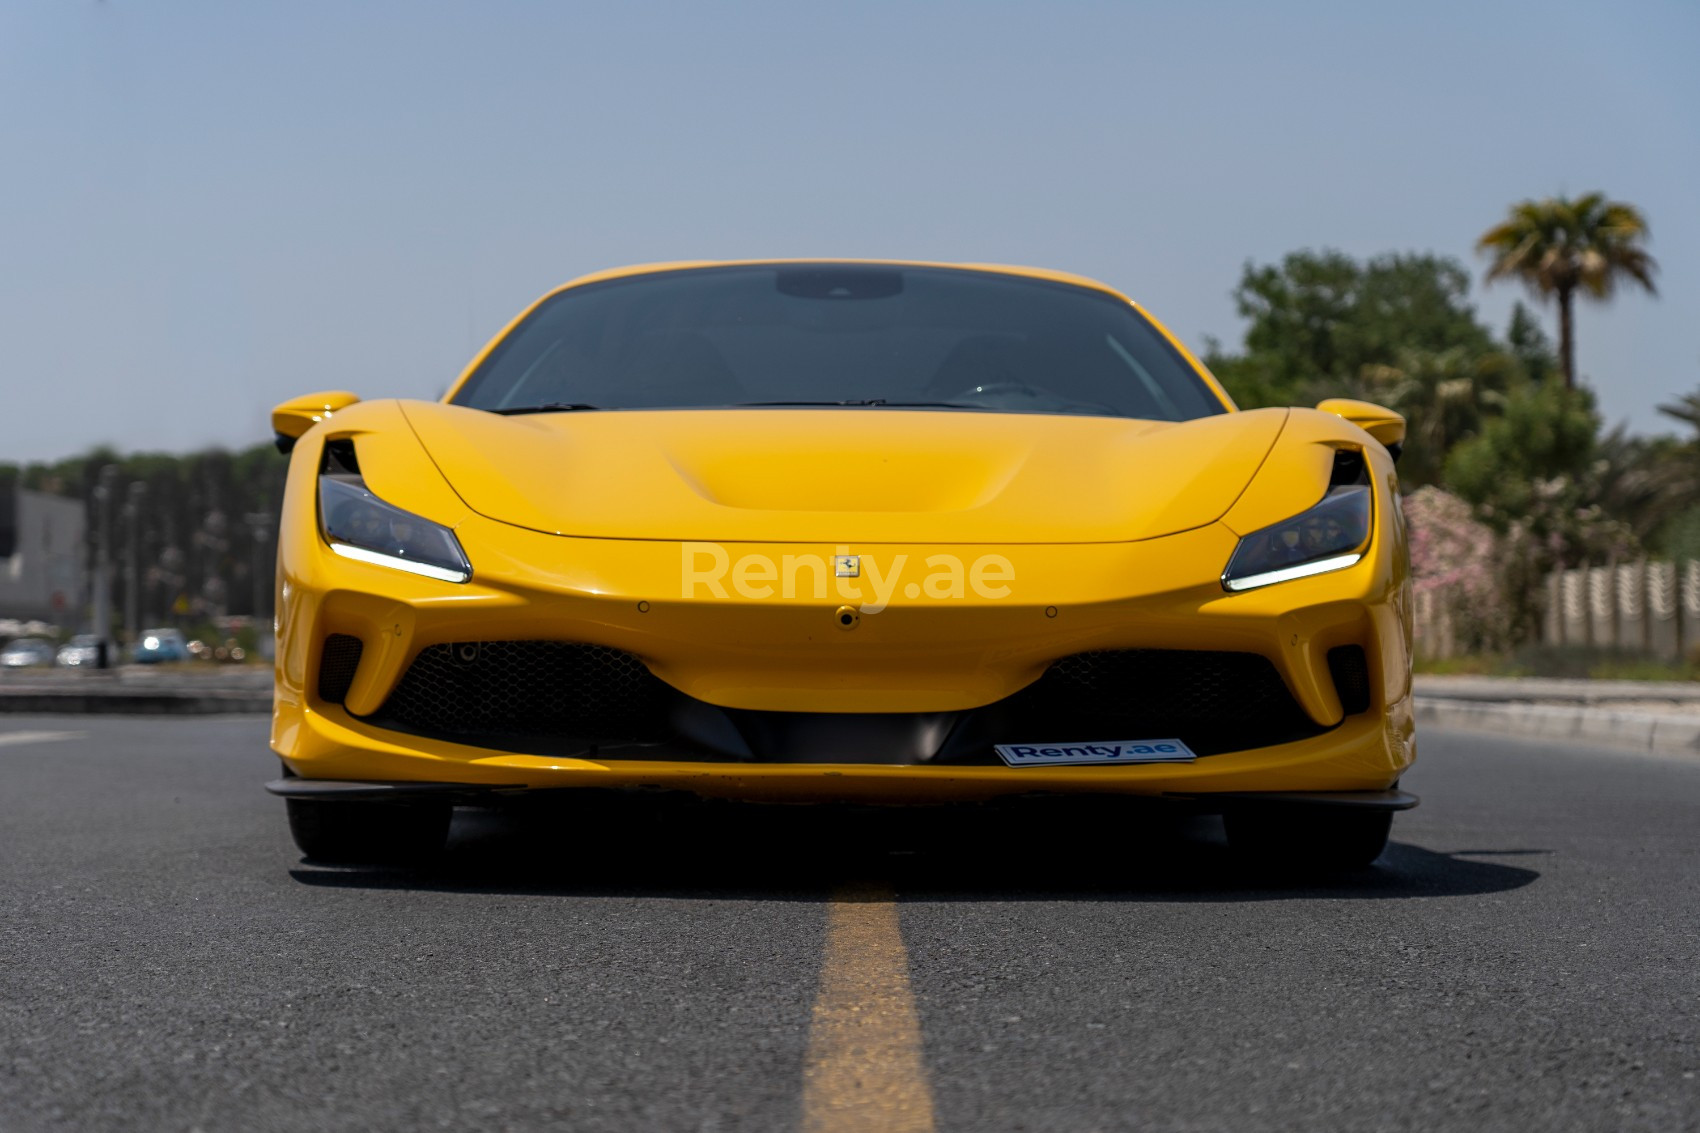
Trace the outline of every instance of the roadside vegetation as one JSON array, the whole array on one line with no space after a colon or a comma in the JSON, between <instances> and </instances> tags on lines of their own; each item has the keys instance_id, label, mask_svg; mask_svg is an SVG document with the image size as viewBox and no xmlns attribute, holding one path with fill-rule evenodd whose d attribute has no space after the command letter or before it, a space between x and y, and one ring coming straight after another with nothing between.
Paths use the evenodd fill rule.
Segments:
<instances>
[{"instance_id":1,"label":"roadside vegetation","mask_svg":"<svg viewBox=\"0 0 1700 1133\"><path fill-rule=\"evenodd\" d=\"M1540 580L1553 569L1643 558L1700 559L1700 389L1660 406L1674 433L1646 438L1604 426L1586 375L1575 373L1576 299L1606 300L1626 287L1653 292L1657 265L1647 249L1648 223L1633 206L1592 194L1519 203L1478 239L1487 282L1520 282L1538 304L1551 305L1560 326L1556 344L1537 310L1519 301L1503 329L1484 324L1471 301L1472 271L1460 261L1428 254L1390 253L1361 260L1331 251L1296 251L1275 264L1247 264L1233 295L1248 328L1237 350L1209 342L1205 360L1241 406L1312 404L1326 396L1356 397L1388 405L1407 417L1410 432L1400 466L1419 585L1445 591L1468 654L1508 665L1574 669L1576 664L1511 652L1529 638L1540 612ZM1671 376L1676 389L1696 379Z\"/></svg>"},{"instance_id":2,"label":"roadside vegetation","mask_svg":"<svg viewBox=\"0 0 1700 1133\"><path fill-rule=\"evenodd\" d=\"M97 497L104 467L116 468L107 478L114 489L110 523L113 537L114 587L113 610L123 636L124 576L133 549L138 569L139 628L174 624L196 639L222 644L233 635L251 656L257 641L252 628L220 629L212 620L230 615L270 615L273 547L287 461L269 441L234 453L217 449L184 455L149 453L123 455L105 447L56 462L0 467L0 490L15 482L26 488L85 499L91 526L99 512ZM81 627L61 626L62 634Z\"/></svg>"}]
</instances>

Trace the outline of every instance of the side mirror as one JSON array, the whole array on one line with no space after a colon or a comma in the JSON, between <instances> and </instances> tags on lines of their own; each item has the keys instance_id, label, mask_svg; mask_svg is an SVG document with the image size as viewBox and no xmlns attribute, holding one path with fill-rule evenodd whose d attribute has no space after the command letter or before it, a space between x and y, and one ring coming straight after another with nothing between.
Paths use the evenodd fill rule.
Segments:
<instances>
[{"instance_id":1,"label":"side mirror","mask_svg":"<svg viewBox=\"0 0 1700 1133\"><path fill-rule=\"evenodd\" d=\"M358 396L348 391L324 391L303 396L278 405L272 412L271 419L275 435L275 444L280 452L288 454L302 435L315 424L358 402Z\"/></svg>"},{"instance_id":2,"label":"side mirror","mask_svg":"<svg viewBox=\"0 0 1700 1133\"><path fill-rule=\"evenodd\" d=\"M1343 398L1330 398L1319 403L1316 408L1320 411L1337 415L1361 428L1384 446L1397 462L1406 434L1406 420L1402 415L1382 406L1359 400Z\"/></svg>"}]
</instances>

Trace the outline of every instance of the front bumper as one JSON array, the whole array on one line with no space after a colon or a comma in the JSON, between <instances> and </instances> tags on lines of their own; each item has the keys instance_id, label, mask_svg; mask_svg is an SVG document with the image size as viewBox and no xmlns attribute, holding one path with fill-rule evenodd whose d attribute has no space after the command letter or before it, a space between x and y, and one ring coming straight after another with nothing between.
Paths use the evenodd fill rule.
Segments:
<instances>
[{"instance_id":1,"label":"front bumper","mask_svg":"<svg viewBox=\"0 0 1700 1133\"><path fill-rule=\"evenodd\" d=\"M443 783L510 789L601 788L685 791L706 797L787 802L854 801L886 803L966 801L1032 793L1166 795L1217 792L1317 791L1374 791L1388 789L1412 761L1408 701L1389 714L1365 713L1317 737L1292 743L1204 757L1193 763L1116 766L1022 767L862 763L762 763L560 757L501 751L382 731L335 709L300 712L275 746L293 772L308 780Z\"/></svg>"},{"instance_id":2,"label":"front bumper","mask_svg":"<svg viewBox=\"0 0 1700 1133\"><path fill-rule=\"evenodd\" d=\"M872 580L827 579L825 592L758 598L681 592L681 543L555 537L472 516L457 528L476 569L472 582L458 586L336 557L311 532L286 532L280 556L280 641L272 745L293 771L306 779L434 782L531 788L631 787L685 790L706 796L784 800L931 801L1041 792L1161 795L1209 792L1378 791L1390 787L1414 759L1403 573L1380 532L1366 558L1346 570L1239 594L1225 594L1215 579L1236 537L1220 523L1158 539L1122 544L965 546L728 545L734 559L751 547L770 559L855 553L889 577L901 554L910 565L947 555L962 562L993 552L1009 560L1015 576L1005 596L907 594L900 577L886 607L845 630L836 621L840 606L868 605ZM1158 649L1238 651L1266 657L1319 734L1285 743L1211 755L1191 764L1104 767L1020 768L869 762L712 761L661 750L602 758L518 751L396 731L372 720L422 648L445 643L495 640L573 641L627 651L679 694L722 709L791 714L959 713L1004 700L1032 683L1059 657L1097 650ZM1326 661L1329 650L1350 644L1364 649L1372 681L1369 710L1345 716ZM362 658L340 705L317 696L322 645L331 633L360 638ZM1059 734L1008 738L1077 742L1145 737Z\"/></svg>"}]
</instances>

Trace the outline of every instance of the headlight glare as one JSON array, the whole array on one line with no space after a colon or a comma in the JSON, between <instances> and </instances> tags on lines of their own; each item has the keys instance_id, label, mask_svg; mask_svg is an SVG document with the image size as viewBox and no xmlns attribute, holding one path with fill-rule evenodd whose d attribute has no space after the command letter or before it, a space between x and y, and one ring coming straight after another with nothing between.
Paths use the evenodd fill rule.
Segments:
<instances>
[{"instance_id":1,"label":"headlight glare","mask_svg":"<svg viewBox=\"0 0 1700 1133\"><path fill-rule=\"evenodd\" d=\"M1251 533L1240 540L1221 578L1224 589L1237 592L1348 567L1359 561L1370 534L1371 512L1371 489L1363 484L1332 487L1320 503L1295 517Z\"/></svg>"},{"instance_id":2,"label":"headlight glare","mask_svg":"<svg viewBox=\"0 0 1700 1133\"><path fill-rule=\"evenodd\" d=\"M322 476L319 480L319 506L322 531L333 552L347 558L381 565L444 581L463 583L471 577L471 567L452 530L379 500L361 481Z\"/></svg>"}]
</instances>

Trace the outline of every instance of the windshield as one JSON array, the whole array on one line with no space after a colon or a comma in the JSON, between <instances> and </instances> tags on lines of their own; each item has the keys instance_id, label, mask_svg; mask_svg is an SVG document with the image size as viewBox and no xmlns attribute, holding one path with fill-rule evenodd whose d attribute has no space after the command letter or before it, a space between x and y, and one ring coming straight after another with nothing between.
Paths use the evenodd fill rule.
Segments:
<instances>
[{"instance_id":1,"label":"windshield","mask_svg":"<svg viewBox=\"0 0 1700 1133\"><path fill-rule=\"evenodd\" d=\"M761 405L934 406L988 411L1082 414L1179 421L1225 411L1198 374L1135 308L1102 291L1016 276L959 269L832 264L802 264L690 269L635 276L572 288L545 301L503 340L451 400L456 404L495 411L691 408Z\"/></svg>"}]
</instances>

